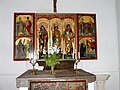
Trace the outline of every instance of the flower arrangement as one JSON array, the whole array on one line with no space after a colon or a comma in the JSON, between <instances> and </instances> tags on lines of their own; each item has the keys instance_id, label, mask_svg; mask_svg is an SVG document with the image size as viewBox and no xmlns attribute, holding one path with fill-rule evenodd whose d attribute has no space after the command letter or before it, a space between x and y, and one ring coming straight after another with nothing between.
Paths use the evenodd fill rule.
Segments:
<instances>
[{"instance_id":1,"label":"flower arrangement","mask_svg":"<svg viewBox=\"0 0 120 90\"><path fill-rule=\"evenodd\" d=\"M60 64L59 59L60 59L59 50L60 52L59 47L58 49L56 44L54 47L48 47L48 55L44 49L43 52L45 60L46 66L47 66L51 67L51 71L53 75L54 74L54 70L53 72L55 65Z\"/></svg>"}]
</instances>

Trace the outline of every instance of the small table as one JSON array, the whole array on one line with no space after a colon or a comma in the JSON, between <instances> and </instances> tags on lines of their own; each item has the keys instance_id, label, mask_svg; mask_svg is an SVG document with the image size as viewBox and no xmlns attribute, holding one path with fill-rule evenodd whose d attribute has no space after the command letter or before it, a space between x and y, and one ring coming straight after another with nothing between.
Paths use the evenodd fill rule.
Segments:
<instances>
[{"instance_id":1,"label":"small table","mask_svg":"<svg viewBox=\"0 0 120 90\"><path fill-rule=\"evenodd\" d=\"M40 71L42 70L37 70L37 75L32 75L31 72L32 74L32 70L28 70L24 73L18 77L16 79L16 84L17 88L24 87L30 87L30 81L42 81L40 80L45 81L70 81L74 80L72 81L79 80L86 80L86 85L88 85L88 83L94 82L96 80L96 76L93 74L85 71L81 69L78 69L77 71L73 69L74 70L55 70L55 75L52 75L50 72L50 70L46 70Z\"/></svg>"}]
</instances>

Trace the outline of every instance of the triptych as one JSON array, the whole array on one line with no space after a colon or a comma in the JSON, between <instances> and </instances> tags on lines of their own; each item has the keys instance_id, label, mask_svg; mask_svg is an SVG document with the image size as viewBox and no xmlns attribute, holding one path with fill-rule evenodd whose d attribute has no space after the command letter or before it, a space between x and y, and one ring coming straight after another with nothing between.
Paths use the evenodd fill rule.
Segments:
<instances>
[{"instance_id":1,"label":"triptych","mask_svg":"<svg viewBox=\"0 0 120 90\"><path fill-rule=\"evenodd\" d=\"M29 60L33 55L34 57L34 53L37 53L37 56L39 60L42 60L44 58L43 55L45 50L48 54L49 52L49 47L52 47L57 46L57 48L59 48L60 59L72 60L76 59L83 60L96 60L97 58L97 42L96 23L96 14L70 13L14 13L14 60L16 61L20 61Z\"/></svg>"}]
</instances>

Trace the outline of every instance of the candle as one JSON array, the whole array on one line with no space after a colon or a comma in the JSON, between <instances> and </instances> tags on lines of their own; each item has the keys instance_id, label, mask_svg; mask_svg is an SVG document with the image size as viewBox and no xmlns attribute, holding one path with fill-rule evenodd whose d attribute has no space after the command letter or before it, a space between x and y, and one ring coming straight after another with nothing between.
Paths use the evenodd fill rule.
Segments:
<instances>
[{"instance_id":1,"label":"candle","mask_svg":"<svg viewBox=\"0 0 120 90\"><path fill-rule=\"evenodd\" d=\"M78 52L78 58L80 58L80 52Z\"/></svg>"},{"instance_id":2,"label":"candle","mask_svg":"<svg viewBox=\"0 0 120 90\"><path fill-rule=\"evenodd\" d=\"M38 55L36 51L34 51L34 60L37 60L38 59Z\"/></svg>"},{"instance_id":3,"label":"candle","mask_svg":"<svg viewBox=\"0 0 120 90\"><path fill-rule=\"evenodd\" d=\"M33 53L30 53L29 55L29 59L32 60L33 58Z\"/></svg>"}]
</instances>

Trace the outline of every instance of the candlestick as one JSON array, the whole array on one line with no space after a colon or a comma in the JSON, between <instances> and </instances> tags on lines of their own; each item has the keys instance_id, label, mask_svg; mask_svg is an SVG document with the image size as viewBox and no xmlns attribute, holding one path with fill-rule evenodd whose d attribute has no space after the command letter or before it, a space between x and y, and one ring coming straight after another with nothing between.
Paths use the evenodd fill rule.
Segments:
<instances>
[{"instance_id":1,"label":"candlestick","mask_svg":"<svg viewBox=\"0 0 120 90\"><path fill-rule=\"evenodd\" d=\"M36 52L35 53L35 50L33 54L30 54L34 56L30 56L30 63L31 63L33 67L32 71L32 75L36 75L37 74L35 68L35 66L37 62L38 56Z\"/></svg>"},{"instance_id":2,"label":"candlestick","mask_svg":"<svg viewBox=\"0 0 120 90\"><path fill-rule=\"evenodd\" d=\"M75 64L76 66L76 74L80 73L77 71L77 66L80 61L81 60L76 60Z\"/></svg>"}]
</instances>

